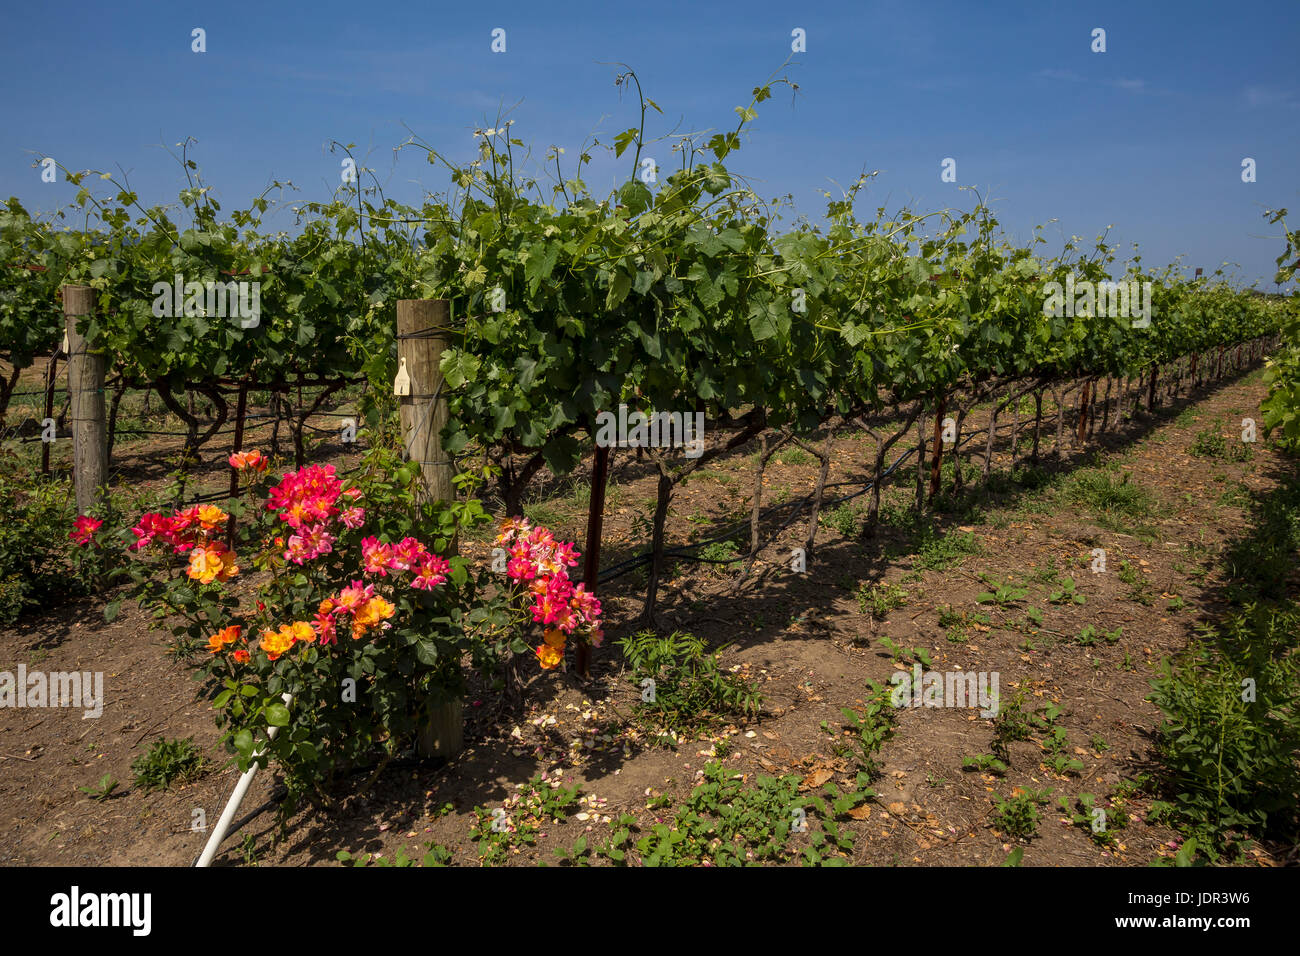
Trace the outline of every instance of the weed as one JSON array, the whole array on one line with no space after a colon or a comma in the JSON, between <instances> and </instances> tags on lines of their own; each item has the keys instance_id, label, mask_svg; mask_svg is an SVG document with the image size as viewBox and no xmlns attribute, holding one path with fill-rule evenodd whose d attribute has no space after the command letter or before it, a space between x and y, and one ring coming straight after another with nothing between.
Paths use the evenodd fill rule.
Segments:
<instances>
[{"instance_id":1,"label":"weed","mask_svg":"<svg viewBox=\"0 0 1300 956\"><path fill-rule=\"evenodd\" d=\"M1187 451L1194 456L1217 460L1244 461L1250 458L1251 452L1247 444L1235 441L1230 444L1218 427L1212 427L1197 433L1195 439Z\"/></svg>"},{"instance_id":2,"label":"weed","mask_svg":"<svg viewBox=\"0 0 1300 956\"><path fill-rule=\"evenodd\" d=\"M98 802L102 802L110 798L119 784L110 774L105 773L94 787L81 786L77 788Z\"/></svg>"},{"instance_id":3,"label":"weed","mask_svg":"<svg viewBox=\"0 0 1300 956\"><path fill-rule=\"evenodd\" d=\"M726 540L706 545L699 550L698 557L707 562L720 563L730 562L727 566L734 569L736 563L734 559L738 558L739 552L736 543L730 540Z\"/></svg>"},{"instance_id":4,"label":"weed","mask_svg":"<svg viewBox=\"0 0 1300 956\"><path fill-rule=\"evenodd\" d=\"M823 731L834 734L838 741L833 748L839 756L852 756L858 765L858 788L866 788L880 774L880 766L877 760L878 753L893 734L896 718L889 688L875 681L868 681L866 702L861 712L848 707L840 709L845 721L837 735L824 720L821 725ZM847 743L840 741L839 737L848 737Z\"/></svg>"},{"instance_id":5,"label":"weed","mask_svg":"<svg viewBox=\"0 0 1300 956\"><path fill-rule=\"evenodd\" d=\"M627 866L627 852L631 848L633 833L640 833L636 817L631 814L623 814L613 824L614 830L608 839L602 842L590 840L586 834L581 835L569 849L557 848L553 854L564 863L573 866L586 866L594 858L604 858L615 866Z\"/></svg>"},{"instance_id":6,"label":"weed","mask_svg":"<svg viewBox=\"0 0 1300 956\"><path fill-rule=\"evenodd\" d=\"M555 509L545 504L527 504L523 505L524 516L535 525L541 525L549 527L555 527L563 523L565 516Z\"/></svg>"},{"instance_id":7,"label":"weed","mask_svg":"<svg viewBox=\"0 0 1300 956\"><path fill-rule=\"evenodd\" d=\"M1130 821L1130 817L1121 798L1114 795L1106 806L1099 806L1093 793L1079 793L1076 803L1077 810L1072 810L1069 798L1065 796L1058 797L1058 805L1069 815L1072 823L1088 831L1093 841L1100 846L1111 847L1118 841L1114 831L1125 829Z\"/></svg>"},{"instance_id":8,"label":"weed","mask_svg":"<svg viewBox=\"0 0 1300 956\"><path fill-rule=\"evenodd\" d=\"M864 581L856 595L863 613L871 612L876 619L884 619L890 611L905 604L908 593L898 586L881 583L869 586Z\"/></svg>"},{"instance_id":9,"label":"weed","mask_svg":"<svg viewBox=\"0 0 1300 956\"><path fill-rule=\"evenodd\" d=\"M938 535L930 528L922 532L920 544L913 565L916 569L941 571L960 564L967 556L980 553L981 549L972 532L949 532L943 535Z\"/></svg>"},{"instance_id":10,"label":"weed","mask_svg":"<svg viewBox=\"0 0 1300 956\"><path fill-rule=\"evenodd\" d=\"M243 861L246 866L256 866L258 857L255 836L251 833L245 833L240 847L240 851Z\"/></svg>"},{"instance_id":11,"label":"weed","mask_svg":"<svg viewBox=\"0 0 1300 956\"><path fill-rule=\"evenodd\" d=\"M1129 599L1150 607L1154 603L1154 599L1151 595L1154 590L1147 582L1144 575L1133 565L1126 560L1121 562L1118 574L1120 581L1129 587Z\"/></svg>"},{"instance_id":12,"label":"weed","mask_svg":"<svg viewBox=\"0 0 1300 956\"><path fill-rule=\"evenodd\" d=\"M1203 848L1212 853L1222 848L1231 829L1293 831L1300 784L1300 768L1294 759L1300 731L1300 716L1295 689L1300 681L1300 660L1290 649L1300 625L1300 610L1252 605L1228 618L1218 630L1206 627L1181 655L1163 661L1150 698L1165 713L1157 736L1157 750L1165 766L1169 791L1173 794L1174 815L1184 829L1203 839Z\"/></svg>"},{"instance_id":13,"label":"weed","mask_svg":"<svg viewBox=\"0 0 1300 956\"><path fill-rule=\"evenodd\" d=\"M917 661L927 668L931 666L931 658L928 650L923 647L907 647L897 644L887 636L881 636L880 642L889 652L894 663L898 665L904 664L913 659Z\"/></svg>"},{"instance_id":14,"label":"weed","mask_svg":"<svg viewBox=\"0 0 1300 956\"><path fill-rule=\"evenodd\" d=\"M762 698L754 685L723 669L718 662L720 650L710 653L704 640L688 633L676 632L663 638L648 630L623 638L619 643L631 672L630 677L643 693L635 712L659 726L675 730L694 730L724 719L747 720L757 716Z\"/></svg>"},{"instance_id":15,"label":"weed","mask_svg":"<svg viewBox=\"0 0 1300 956\"><path fill-rule=\"evenodd\" d=\"M792 447L778 452L775 457L780 464L800 466L809 464L814 461L814 457L800 447Z\"/></svg>"},{"instance_id":16,"label":"weed","mask_svg":"<svg viewBox=\"0 0 1300 956\"><path fill-rule=\"evenodd\" d=\"M586 509L590 504L591 487L590 483L586 481L575 481L571 487L570 495L569 496L576 508L581 509Z\"/></svg>"},{"instance_id":17,"label":"weed","mask_svg":"<svg viewBox=\"0 0 1300 956\"><path fill-rule=\"evenodd\" d=\"M191 738L169 740L162 738L156 739L148 752L136 758L130 767L135 776L135 785L150 791L168 789L173 782L180 781L185 782L196 778L203 772L205 760Z\"/></svg>"},{"instance_id":18,"label":"weed","mask_svg":"<svg viewBox=\"0 0 1300 956\"><path fill-rule=\"evenodd\" d=\"M824 802L819 797L798 795L801 778L793 774L778 778L758 775L753 786L746 786L739 775L712 761L704 767L704 778L679 809L671 823L656 823L635 845L645 866L676 866L708 864L716 866L736 866L787 861L794 855L789 845L793 834L808 833L810 846L804 852L805 862L847 863L839 852L852 846L852 832L840 832ZM807 822L808 808L823 810L821 832L810 832ZM836 808L846 810L860 800L858 793L836 798ZM822 859L822 850L830 849L835 860Z\"/></svg>"},{"instance_id":19,"label":"weed","mask_svg":"<svg viewBox=\"0 0 1300 956\"><path fill-rule=\"evenodd\" d=\"M1107 469L1085 469L1070 476L1063 484L1063 495L1066 501L1087 508L1104 527L1123 532L1128 532L1141 527L1140 523L1154 517L1156 512L1156 500L1150 492L1133 480L1131 472L1126 472L1119 478Z\"/></svg>"},{"instance_id":20,"label":"weed","mask_svg":"<svg viewBox=\"0 0 1300 956\"><path fill-rule=\"evenodd\" d=\"M997 714L993 719L994 737L993 752L1005 761L1009 761L1008 744L1014 741L1030 739L1033 728L1031 716L1024 708L1026 690L1022 686L1006 705L1001 705Z\"/></svg>"},{"instance_id":21,"label":"weed","mask_svg":"<svg viewBox=\"0 0 1300 956\"><path fill-rule=\"evenodd\" d=\"M992 591L981 592L976 599L977 603L995 603L1000 607L1004 608L1024 600L1028 593L1028 589L1015 585L1010 578L1003 582L992 581L987 575L981 574L981 580L992 587Z\"/></svg>"},{"instance_id":22,"label":"weed","mask_svg":"<svg viewBox=\"0 0 1300 956\"><path fill-rule=\"evenodd\" d=\"M1065 751L1069 745L1067 732L1062 727L1055 727L1042 743L1049 756L1044 760L1044 764L1056 774L1062 776L1073 773L1077 775L1083 771L1084 765L1080 760L1066 756Z\"/></svg>"},{"instance_id":23,"label":"weed","mask_svg":"<svg viewBox=\"0 0 1300 956\"><path fill-rule=\"evenodd\" d=\"M375 857L368 853L352 854L344 850L337 851L336 858L342 865L350 862L353 867L416 867L415 859L407 856L406 848L401 847L393 859ZM449 848L430 840L426 845L424 855L419 865L426 868L445 867L451 864L453 853Z\"/></svg>"},{"instance_id":24,"label":"weed","mask_svg":"<svg viewBox=\"0 0 1300 956\"><path fill-rule=\"evenodd\" d=\"M962 764L963 770L973 770L989 772L1003 777L1009 768L1006 763L991 754L979 754L972 757L963 757Z\"/></svg>"},{"instance_id":25,"label":"weed","mask_svg":"<svg viewBox=\"0 0 1300 956\"><path fill-rule=\"evenodd\" d=\"M486 866L497 865L506 861L510 849L520 844L535 844L537 835L542 825L549 821L562 823L567 810L577 802L580 788L576 785L568 788L561 786L559 779L551 779L544 772L517 787L517 793L510 796L503 805L490 811L479 806L473 809L477 822L470 834L471 840L478 842L481 863Z\"/></svg>"},{"instance_id":26,"label":"weed","mask_svg":"<svg viewBox=\"0 0 1300 956\"><path fill-rule=\"evenodd\" d=\"M1085 597L1077 591L1073 577L1066 577L1061 583L1060 587L1050 591L1048 598L1049 602L1058 605L1083 605L1086 601Z\"/></svg>"},{"instance_id":27,"label":"weed","mask_svg":"<svg viewBox=\"0 0 1300 956\"><path fill-rule=\"evenodd\" d=\"M1059 580L1059 571L1056 566L1056 562L1054 557L1049 556L1046 562L1040 567L1036 567L1030 572L1029 576L1030 580L1040 584L1056 584Z\"/></svg>"},{"instance_id":28,"label":"weed","mask_svg":"<svg viewBox=\"0 0 1300 956\"><path fill-rule=\"evenodd\" d=\"M965 613L954 611L951 605L946 605L938 609L938 622L940 627L948 628L950 627L964 625L966 622Z\"/></svg>"},{"instance_id":29,"label":"weed","mask_svg":"<svg viewBox=\"0 0 1300 956\"><path fill-rule=\"evenodd\" d=\"M1028 790L1020 791L1007 801L995 794L993 798L996 808L994 820L996 826L1011 837L1027 841L1037 834L1039 819L1038 806L1046 803L1051 793L1051 789L1040 791Z\"/></svg>"},{"instance_id":30,"label":"weed","mask_svg":"<svg viewBox=\"0 0 1300 956\"><path fill-rule=\"evenodd\" d=\"M845 503L834 509L825 511L819 516L819 523L836 531L842 535L849 537L856 535L859 522L863 512L860 508L849 503Z\"/></svg>"}]
</instances>

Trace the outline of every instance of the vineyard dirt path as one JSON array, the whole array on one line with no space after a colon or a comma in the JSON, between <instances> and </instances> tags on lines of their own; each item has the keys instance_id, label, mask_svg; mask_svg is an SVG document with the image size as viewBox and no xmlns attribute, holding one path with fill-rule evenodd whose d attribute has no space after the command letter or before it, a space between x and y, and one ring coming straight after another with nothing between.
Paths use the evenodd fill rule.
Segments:
<instances>
[{"instance_id":1,"label":"vineyard dirt path","mask_svg":"<svg viewBox=\"0 0 1300 956\"><path fill-rule=\"evenodd\" d=\"M640 696L609 650L598 651L591 684L529 668L522 712L502 712L493 694L477 688L467 702L467 749L447 767L393 765L365 796L346 798L340 812L300 811L277 843L271 813L262 813L224 847L219 863L331 864L337 851L416 852L430 839L452 848L456 863L477 863L473 807L496 807L536 772L549 769L593 799L509 862L548 860L582 834L603 839L606 816L634 813L643 830L672 811L646 809L650 796L666 794L678 805L722 743L725 766L742 775L797 773L811 784L852 787L854 764L836 752L842 707L861 707L869 679L887 684L897 668L881 639L929 653L929 670L998 673L1003 711L1022 693L1025 710L1058 706L1064 758L1080 760L1083 769L1061 775L1048 769L1043 730L1009 744L1006 776L962 768L963 758L991 753L993 725L972 708L904 708L881 755L880 797L847 826L858 834L850 860L871 865L993 865L1019 844L992 824L993 799L1026 789L1053 790L1023 864L1141 865L1171 852L1172 830L1143 821L1153 798L1136 793L1124 801L1133 821L1105 848L1063 817L1056 796L1110 795L1119 782L1151 769L1158 712L1146 698L1155 662L1185 646L1199 624L1221 614L1224 552L1247 528L1249 500L1296 478L1296 462L1259 443L1244 461L1192 455L1197 435L1212 429L1232 443L1244 417L1258 418L1265 387L1255 372L1139 417L1121 436L1107 435L1038 490L1001 483L977 513L940 516L939 531L972 536L979 550L942 569L919 569L917 543L898 520L887 521L874 542L822 526L806 574L789 573L785 563L806 529L806 516L763 552L750 586L733 593L734 571L683 563L665 585L661 621L724 645L723 665L756 682L765 697L761 719L662 747L623 721ZM205 838L193 821L215 822L237 776L222 760L215 728L183 666L171 663L137 607L105 625L97 601L79 601L0 631L0 670L104 671L107 703L99 720L57 709L6 710L0 724L0 863L186 865L197 856ZM747 512L753 472L738 454L692 479L674 498L672 542ZM159 735L194 738L217 768L192 783L150 795L131 785L130 763ZM609 504L606 564L638 541L654 490L649 469L627 454L617 460ZM1136 517L1105 517L1062 490L1080 475L1122 475L1149 494L1152 506ZM768 469L764 503L812 490L816 464L791 455ZM636 582L625 577L603 591L613 640L630 632L640 604ZM556 496L533 503L532 512L580 541L585 514L580 498ZM862 480L867 444L847 431L836 438L830 481ZM863 583L898 586L907 596L881 619L855 597ZM979 576L1021 582L1030 593L1007 609L976 601L989 587ZM1085 603L1050 603L1052 566L1059 580L1072 577ZM108 773L121 782L120 795L98 802L79 791ZM262 773L242 809L255 810L272 795L273 774ZM899 507L912 497L910 477L885 497ZM1282 849L1254 850L1261 864L1281 862ZM1095 548L1106 550L1107 572L1090 570ZM490 541L467 542L467 553L486 555Z\"/></svg>"}]
</instances>

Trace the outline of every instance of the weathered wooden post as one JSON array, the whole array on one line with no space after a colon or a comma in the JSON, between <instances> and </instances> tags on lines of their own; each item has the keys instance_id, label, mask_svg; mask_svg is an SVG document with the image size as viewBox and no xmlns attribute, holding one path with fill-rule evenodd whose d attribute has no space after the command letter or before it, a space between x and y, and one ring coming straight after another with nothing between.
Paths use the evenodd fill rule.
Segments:
<instances>
[{"instance_id":1,"label":"weathered wooden post","mask_svg":"<svg viewBox=\"0 0 1300 956\"><path fill-rule=\"evenodd\" d=\"M441 432L449 420L449 408L439 364L443 352L449 343L450 308L447 300L423 299L419 300L399 300L397 304L397 334L399 365L399 381L405 380L398 396L401 432L409 460L420 464L424 492L428 501L454 501L453 463L442 447ZM452 757L463 749L463 703L460 686L436 690L429 702L428 721L417 734L417 752L424 757ZM458 550L458 542L453 538L449 548L452 554Z\"/></svg>"},{"instance_id":2,"label":"weathered wooden post","mask_svg":"<svg viewBox=\"0 0 1300 956\"><path fill-rule=\"evenodd\" d=\"M68 381L73 437L74 483L78 514L88 514L106 482L108 468L107 453L106 405L104 394L106 360L102 351L89 352L85 338L76 329L78 318L90 315L94 310L95 296L93 288L83 285L63 286L65 324L68 346Z\"/></svg>"},{"instance_id":3,"label":"weathered wooden post","mask_svg":"<svg viewBox=\"0 0 1300 956\"><path fill-rule=\"evenodd\" d=\"M430 501L450 501L454 500L453 464L442 448L441 432L449 420L449 408L446 396L441 390L443 379L439 366L442 353L448 347L449 303L445 300L398 300L397 311L399 367L404 367L409 380L409 393L400 397L400 420L403 439L410 460L420 463L426 493Z\"/></svg>"}]
</instances>

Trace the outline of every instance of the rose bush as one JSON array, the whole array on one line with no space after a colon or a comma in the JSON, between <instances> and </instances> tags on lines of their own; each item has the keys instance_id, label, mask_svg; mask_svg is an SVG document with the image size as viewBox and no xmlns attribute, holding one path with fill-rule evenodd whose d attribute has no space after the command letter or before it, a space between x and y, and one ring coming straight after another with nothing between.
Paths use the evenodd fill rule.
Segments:
<instances>
[{"instance_id":1,"label":"rose bush","mask_svg":"<svg viewBox=\"0 0 1300 956\"><path fill-rule=\"evenodd\" d=\"M266 457L255 451L230 458L241 477L241 495L225 511L211 504L143 516L131 531L134 559L120 572L131 578L131 594L171 633L173 654L193 664L240 770L272 760L284 771L291 810L303 795L327 804L332 782L342 771L388 759L410 744L435 707L464 693L465 665L490 671L509 652L526 653L528 631L539 625L544 639L535 651L542 668L559 667L569 640L600 642L600 602L566 574L579 557L571 545L520 519L506 522L497 541L510 553L506 576L449 552L455 536L490 521L477 500L429 505L418 498L419 470L382 447L369 453L353 484L345 483L331 465L309 465L271 484ZM71 532L78 538L94 532L83 520ZM473 486L470 474L457 483Z\"/></svg>"}]
</instances>

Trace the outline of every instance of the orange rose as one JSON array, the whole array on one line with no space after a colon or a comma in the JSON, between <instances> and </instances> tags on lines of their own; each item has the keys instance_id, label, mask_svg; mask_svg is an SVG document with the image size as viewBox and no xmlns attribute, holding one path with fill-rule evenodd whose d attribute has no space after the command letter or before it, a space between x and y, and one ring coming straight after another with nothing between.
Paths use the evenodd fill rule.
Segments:
<instances>
[{"instance_id":1,"label":"orange rose","mask_svg":"<svg viewBox=\"0 0 1300 956\"><path fill-rule=\"evenodd\" d=\"M214 580L225 582L238 573L239 569L235 563L235 554L218 543L204 546L197 546L190 552L190 560L187 576L206 585Z\"/></svg>"},{"instance_id":2,"label":"orange rose","mask_svg":"<svg viewBox=\"0 0 1300 956\"><path fill-rule=\"evenodd\" d=\"M264 631L260 646L267 654L269 659L275 661L292 647L294 640L290 630L287 626L283 626L276 632Z\"/></svg>"},{"instance_id":3,"label":"orange rose","mask_svg":"<svg viewBox=\"0 0 1300 956\"><path fill-rule=\"evenodd\" d=\"M233 643L238 640L242 629L237 625L232 625L223 629L218 633L211 636L207 646L212 654L218 653L225 648L226 645Z\"/></svg>"},{"instance_id":4,"label":"orange rose","mask_svg":"<svg viewBox=\"0 0 1300 956\"><path fill-rule=\"evenodd\" d=\"M354 620L354 628L365 630L391 617L395 612L395 606L382 597L374 596L357 608Z\"/></svg>"},{"instance_id":5,"label":"orange rose","mask_svg":"<svg viewBox=\"0 0 1300 956\"><path fill-rule=\"evenodd\" d=\"M540 665L543 669L554 669L560 666L564 659L563 649L554 647L549 644L544 644L536 647L536 652L539 659Z\"/></svg>"},{"instance_id":6,"label":"orange rose","mask_svg":"<svg viewBox=\"0 0 1300 956\"><path fill-rule=\"evenodd\" d=\"M252 469L260 473L266 471L269 463L267 458L258 450L254 450L247 452L238 452L231 455L228 459L230 466L240 471Z\"/></svg>"},{"instance_id":7,"label":"orange rose","mask_svg":"<svg viewBox=\"0 0 1300 956\"><path fill-rule=\"evenodd\" d=\"M198 518L201 526L204 531L212 531L227 520L227 514L218 507L214 505L202 505L198 511Z\"/></svg>"}]
</instances>

